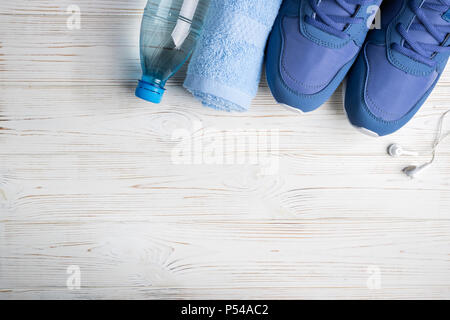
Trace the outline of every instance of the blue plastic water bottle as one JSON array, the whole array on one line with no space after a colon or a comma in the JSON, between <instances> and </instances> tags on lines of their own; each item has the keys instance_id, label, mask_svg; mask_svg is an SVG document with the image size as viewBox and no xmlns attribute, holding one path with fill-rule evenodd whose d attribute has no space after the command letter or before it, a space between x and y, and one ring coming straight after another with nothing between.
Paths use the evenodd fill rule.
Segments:
<instances>
[{"instance_id":1,"label":"blue plastic water bottle","mask_svg":"<svg viewBox=\"0 0 450 320\"><path fill-rule=\"evenodd\" d=\"M209 4L210 0L148 0L144 13L141 29L140 44L140 53L143 76L136 90L136 96L145 100L155 103L160 103L165 90L164 87L167 80L177 72L190 56L200 35Z\"/></svg>"}]
</instances>

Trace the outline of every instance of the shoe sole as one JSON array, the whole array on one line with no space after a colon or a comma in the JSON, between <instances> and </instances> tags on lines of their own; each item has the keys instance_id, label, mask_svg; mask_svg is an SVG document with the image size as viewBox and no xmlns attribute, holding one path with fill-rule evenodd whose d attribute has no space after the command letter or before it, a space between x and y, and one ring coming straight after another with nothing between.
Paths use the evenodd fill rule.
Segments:
<instances>
[{"instance_id":1,"label":"shoe sole","mask_svg":"<svg viewBox=\"0 0 450 320\"><path fill-rule=\"evenodd\" d=\"M281 103L277 103L281 106L291 111L293 111L301 115L303 115L306 113L300 109L299 109L295 107L290 106L286 104Z\"/></svg>"}]
</instances>

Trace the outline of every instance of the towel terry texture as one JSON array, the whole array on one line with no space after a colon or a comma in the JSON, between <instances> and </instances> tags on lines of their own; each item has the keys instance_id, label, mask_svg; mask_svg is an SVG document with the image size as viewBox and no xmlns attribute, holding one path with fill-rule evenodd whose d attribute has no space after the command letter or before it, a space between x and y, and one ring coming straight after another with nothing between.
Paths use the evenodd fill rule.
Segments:
<instances>
[{"instance_id":1,"label":"towel terry texture","mask_svg":"<svg viewBox=\"0 0 450 320\"><path fill-rule=\"evenodd\" d=\"M205 22L204 29L195 49L189 65L184 87L189 91L206 106L227 111L247 111L257 92L262 68L266 43L281 4L281 0L211 0L209 11Z\"/></svg>"}]
</instances>

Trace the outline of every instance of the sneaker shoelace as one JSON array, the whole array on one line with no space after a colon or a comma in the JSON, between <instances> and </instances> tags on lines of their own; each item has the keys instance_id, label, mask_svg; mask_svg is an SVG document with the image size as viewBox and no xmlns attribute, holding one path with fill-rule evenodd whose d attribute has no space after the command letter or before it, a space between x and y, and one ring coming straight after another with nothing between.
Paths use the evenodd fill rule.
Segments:
<instances>
[{"instance_id":1,"label":"sneaker shoelace","mask_svg":"<svg viewBox=\"0 0 450 320\"><path fill-rule=\"evenodd\" d=\"M442 15L449 10L450 4L450 0L427 0L420 6L416 6L411 2L410 8L416 16L416 20L408 29L401 23L397 25L397 30L404 40L404 45L397 44L393 44L393 49L411 58L428 66L432 67L436 67L436 61L432 59L438 53L450 53L450 46L444 46L450 34L450 23L443 25L435 25L431 23L425 14L424 9L435 11ZM410 30L427 32L440 44L422 43L417 41L409 32Z\"/></svg>"},{"instance_id":2,"label":"sneaker shoelace","mask_svg":"<svg viewBox=\"0 0 450 320\"><path fill-rule=\"evenodd\" d=\"M338 6L340 6L348 14L344 16L329 14L322 8L320 4L323 0L309 0L310 5L316 16L314 17L305 16L305 22L318 28L319 29L343 39L349 38L349 35L345 33L342 27L342 23L346 26L353 24L363 23L365 19L360 17L353 17L359 7L374 2L371 0L334 0Z\"/></svg>"}]
</instances>

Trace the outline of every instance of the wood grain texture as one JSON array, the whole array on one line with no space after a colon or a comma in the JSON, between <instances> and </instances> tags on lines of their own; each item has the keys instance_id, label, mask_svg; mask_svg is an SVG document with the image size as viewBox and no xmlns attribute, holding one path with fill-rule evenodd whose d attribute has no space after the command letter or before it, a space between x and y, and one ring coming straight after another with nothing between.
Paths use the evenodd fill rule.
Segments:
<instances>
[{"instance_id":1,"label":"wood grain texture","mask_svg":"<svg viewBox=\"0 0 450 320\"><path fill-rule=\"evenodd\" d=\"M275 104L264 81L249 113L224 113L204 108L181 88L185 70L171 80L163 105L153 105L140 101L132 95L140 71L137 42L144 0L76 1L23 0L0 2L0 181L0 299L63 298L93 299L120 298L169 299L210 298L291 299L308 298L355 299L450 298L450 140L441 145L436 164L413 182L399 172L405 165L426 161L427 157L390 159L384 149L393 141L424 151L432 144L439 115L450 107L450 72L448 68L430 99L408 126L391 137L374 139L363 136L350 127L342 110L341 90L324 106L312 114L300 115ZM239 133L257 144L254 153L274 155L280 165L276 175L260 175L261 164L174 164L172 154L179 142L172 136L175 129L191 129L195 123L224 132ZM81 30L68 30L66 9L74 3L81 8ZM80 266L82 288L70 291L66 285L67 269L71 265ZM278 143L274 149L258 139L258 132L278 131ZM367 286L374 268L380 272L381 288ZM251 152L244 143L244 150L232 150L229 155Z\"/></svg>"}]
</instances>

